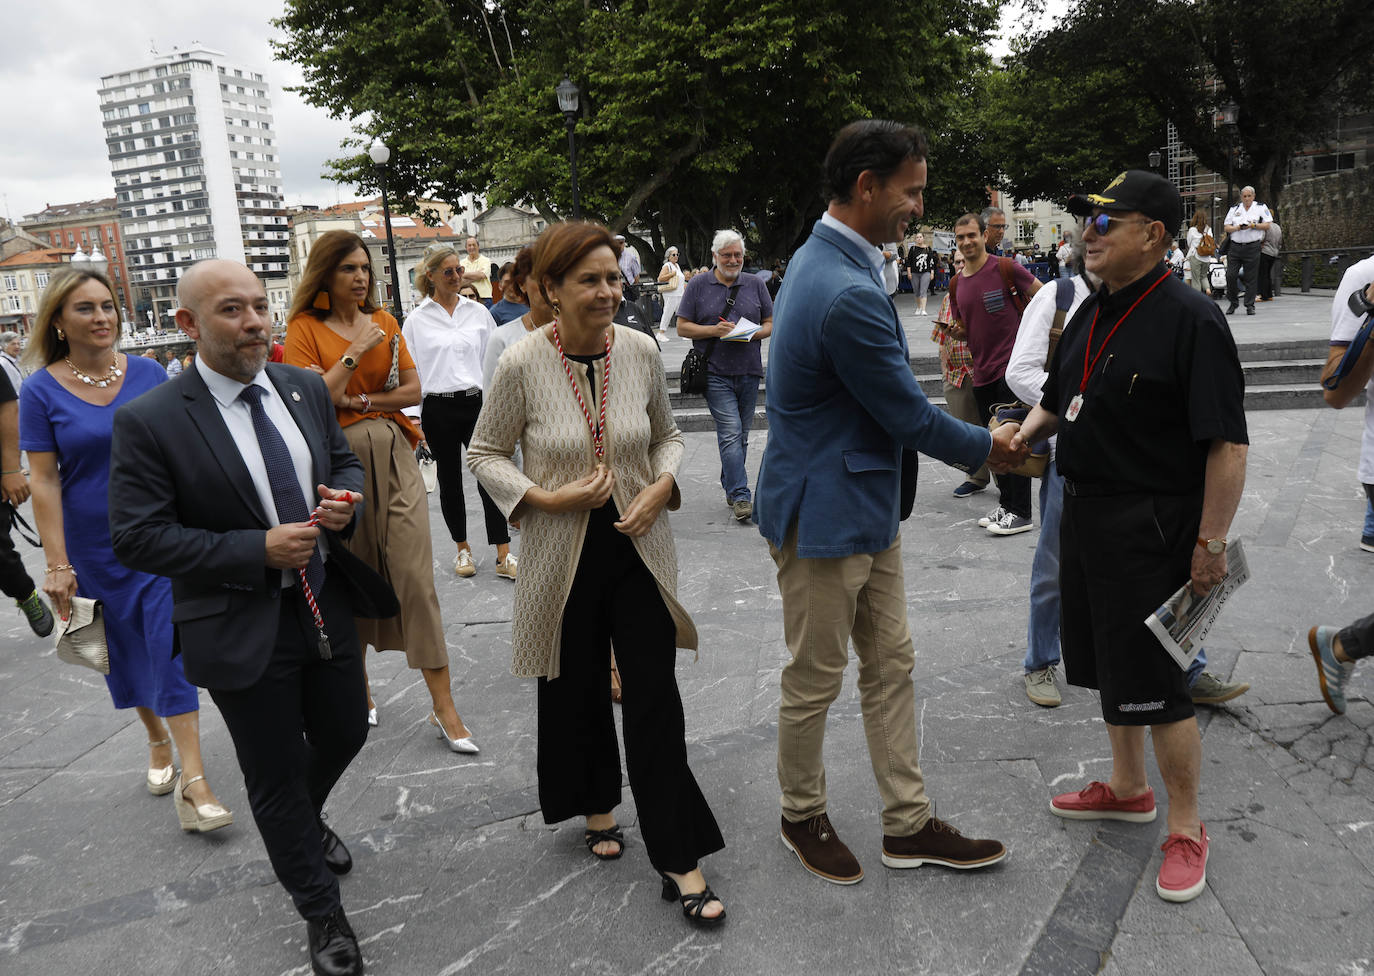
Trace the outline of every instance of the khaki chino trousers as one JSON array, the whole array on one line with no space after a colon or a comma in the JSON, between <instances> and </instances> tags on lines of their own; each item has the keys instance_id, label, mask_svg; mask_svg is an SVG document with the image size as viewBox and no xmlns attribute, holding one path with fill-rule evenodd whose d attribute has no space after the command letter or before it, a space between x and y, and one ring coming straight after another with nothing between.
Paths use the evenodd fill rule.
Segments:
<instances>
[{"instance_id":1,"label":"khaki chino trousers","mask_svg":"<svg viewBox=\"0 0 1374 976\"><path fill-rule=\"evenodd\" d=\"M783 816L796 823L827 811L826 783L822 752L828 710L841 688L851 638L858 658L858 688L870 760L883 804L882 823L884 835L905 836L919 831L931 816L918 757L913 681L914 649L907 620L900 537L885 551L834 558L799 558L796 553L797 528L794 524L780 550L770 545L783 604L785 638L792 660L782 669L777 761Z\"/></svg>"}]
</instances>

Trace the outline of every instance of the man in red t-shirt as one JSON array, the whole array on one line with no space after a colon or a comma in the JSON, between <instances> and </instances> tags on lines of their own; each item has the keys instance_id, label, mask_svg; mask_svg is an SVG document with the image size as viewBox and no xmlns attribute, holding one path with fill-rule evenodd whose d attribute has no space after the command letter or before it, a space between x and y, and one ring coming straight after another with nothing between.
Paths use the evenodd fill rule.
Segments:
<instances>
[{"instance_id":1,"label":"man in red t-shirt","mask_svg":"<svg viewBox=\"0 0 1374 976\"><path fill-rule=\"evenodd\" d=\"M1004 378L1025 305L1041 285L1023 266L1010 259L990 256L986 248L986 227L980 215L968 212L955 223L956 244L966 261L962 272L950 281L951 336L966 340L972 360L973 392L984 422L991 418L994 405L1018 402ZM998 508L978 522L994 535L1015 535L1032 529L1030 478L1017 475L995 475L1001 500Z\"/></svg>"}]
</instances>

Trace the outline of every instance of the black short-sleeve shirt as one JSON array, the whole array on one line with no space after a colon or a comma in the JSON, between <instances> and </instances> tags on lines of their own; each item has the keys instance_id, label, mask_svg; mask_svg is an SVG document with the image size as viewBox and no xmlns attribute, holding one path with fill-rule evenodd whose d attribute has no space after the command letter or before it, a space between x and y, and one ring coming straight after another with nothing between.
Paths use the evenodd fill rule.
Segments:
<instances>
[{"instance_id":1,"label":"black short-sleeve shirt","mask_svg":"<svg viewBox=\"0 0 1374 976\"><path fill-rule=\"evenodd\" d=\"M15 400L17 397L13 385L3 370L0 370L0 404Z\"/></svg>"},{"instance_id":2,"label":"black short-sleeve shirt","mask_svg":"<svg viewBox=\"0 0 1374 976\"><path fill-rule=\"evenodd\" d=\"M1174 277L1163 262L1141 278L1111 295L1102 290L1085 300L1064 330L1040 402L1059 416L1057 460L1061 474L1072 481L1159 494L1195 494L1204 484L1207 453L1212 439L1249 444L1243 403L1244 379L1235 344L1225 318L1214 302ZM1122 315L1162 276L1163 280L1144 297L1116 331L1091 369L1080 412L1073 422L1065 415L1084 374L1085 350L1092 332L1091 360Z\"/></svg>"}]
</instances>

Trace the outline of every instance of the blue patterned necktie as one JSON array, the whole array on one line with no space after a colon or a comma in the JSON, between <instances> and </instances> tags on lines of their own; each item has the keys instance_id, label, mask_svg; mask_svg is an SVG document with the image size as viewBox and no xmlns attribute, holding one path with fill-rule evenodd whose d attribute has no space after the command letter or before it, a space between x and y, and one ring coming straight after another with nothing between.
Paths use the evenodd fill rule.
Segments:
<instances>
[{"instance_id":1,"label":"blue patterned necktie","mask_svg":"<svg viewBox=\"0 0 1374 976\"><path fill-rule=\"evenodd\" d=\"M253 424L264 462L277 515L282 524L308 522L310 511L302 494L290 452L278 429L267 415L261 399L267 395L266 389L251 383L241 393L239 398L249 405ZM305 580L316 595L321 592L325 576L324 565L317 545L305 570Z\"/></svg>"}]
</instances>

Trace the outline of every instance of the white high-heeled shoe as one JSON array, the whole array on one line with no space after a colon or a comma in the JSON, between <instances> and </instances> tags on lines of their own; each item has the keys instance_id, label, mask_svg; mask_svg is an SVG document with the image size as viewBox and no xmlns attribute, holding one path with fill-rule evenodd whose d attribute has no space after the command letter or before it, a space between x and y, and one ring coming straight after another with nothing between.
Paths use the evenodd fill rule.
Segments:
<instances>
[{"instance_id":1,"label":"white high-heeled shoe","mask_svg":"<svg viewBox=\"0 0 1374 976\"><path fill-rule=\"evenodd\" d=\"M146 785L149 792L155 796L165 795L173 790L177 773L174 762L164 767L158 768L149 767L146 777ZM148 742L150 748L165 746L170 744L170 739L157 740Z\"/></svg>"},{"instance_id":2,"label":"white high-heeled shoe","mask_svg":"<svg viewBox=\"0 0 1374 976\"><path fill-rule=\"evenodd\" d=\"M461 738L453 738L449 736L434 712L430 712L429 723L438 729L438 737L444 740L450 750L457 753L473 755L478 754L479 749L471 735Z\"/></svg>"},{"instance_id":3,"label":"white high-heeled shoe","mask_svg":"<svg viewBox=\"0 0 1374 976\"><path fill-rule=\"evenodd\" d=\"M178 819L184 832L208 832L232 824L233 820L232 814L218 803L209 803L197 805L185 797L184 791L190 786L206 778L199 774L183 784L179 775L177 779L174 798Z\"/></svg>"}]
</instances>

